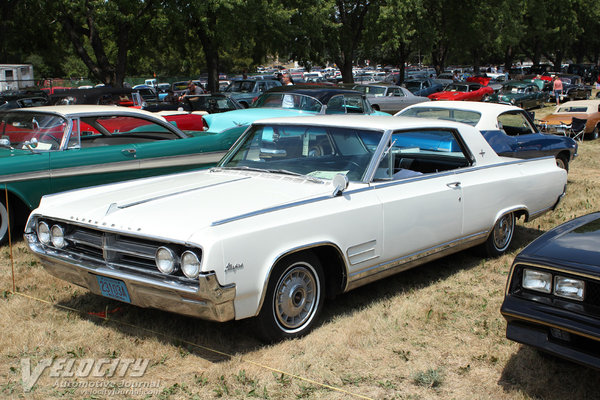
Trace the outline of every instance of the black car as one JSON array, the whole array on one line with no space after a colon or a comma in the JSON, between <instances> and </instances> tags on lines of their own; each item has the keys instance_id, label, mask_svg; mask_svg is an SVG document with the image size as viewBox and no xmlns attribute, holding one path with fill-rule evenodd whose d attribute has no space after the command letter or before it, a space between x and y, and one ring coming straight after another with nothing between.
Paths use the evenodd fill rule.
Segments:
<instances>
[{"instance_id":1,"label":"black car","mask_svg":"<svg viewBox=\"0 0 600 400\"><path fill-rule=\"evenodd\" d=\"M562 102L569 100L586 100L590 98L591 94L591 87L584 85L581 77L577 75L563 74L556 74L557 77L562 81L563 85L563 98ZM550 94L550 101L554 102L555 100L554 92L551 89Z\"/></svg>"},{"instance_id":2,"label":"black car","mask_svg":"<svg viewBox=\"0 0 600 400\"><path fill-rule=\"evenodd\" d=\"M570 221L551 230L528 245L515 259L510 271L504 301L501 308L501 313L507 321L507 339L535 347L550 354L600 370L600 211Z\"/></svg>"}]
</instances>

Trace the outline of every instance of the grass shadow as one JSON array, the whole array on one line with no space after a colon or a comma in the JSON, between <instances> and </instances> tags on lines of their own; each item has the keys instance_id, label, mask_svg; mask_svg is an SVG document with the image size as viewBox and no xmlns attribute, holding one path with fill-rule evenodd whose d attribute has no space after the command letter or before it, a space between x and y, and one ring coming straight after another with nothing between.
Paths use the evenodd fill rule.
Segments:
<instances>
[{"instance_id":1,"label":"grass shadow","mask_svg":"<svg viewBox=\"0 0 600 400\"><path fill-rule=\"evenodd\" d=\"M86 291L58 304L59 309L79 309L81 317L100 325L110 324L117 330L126 335L136 336L141 339L152 337L162 342L178 346L195 355L212 362L228 361L232 355L240 355L254 350L265 345L253 335L253 320L232 321L224 323L211 322L153 309L146 309L105 298ZM370 305L394 296L423 288L465 270L469 270L480 264L483 259L474 249L450 255L389 277L366 285L327 301L316 326L322 325L341 316L350 315ZM512 249L519 248L541 234L539 230L518 226ZM106 319L95 315L116 309L115 313L109 314Z\"/></svg>"},{"instance_id":2,"label":"grass shadow","mask_svg":"<svg viewBox=\"0 0 600 400\"><path fill-rule=\"evenodd\" d=\"M561 359L548 355L528 346L521 345L519 349L507 362L501 374L498 384L508 393L524 393L529 397L549 400L554 399L587 399L598 398L598 382L600 382L600 371L589 368Z\"/></svg>"}]
</instances>

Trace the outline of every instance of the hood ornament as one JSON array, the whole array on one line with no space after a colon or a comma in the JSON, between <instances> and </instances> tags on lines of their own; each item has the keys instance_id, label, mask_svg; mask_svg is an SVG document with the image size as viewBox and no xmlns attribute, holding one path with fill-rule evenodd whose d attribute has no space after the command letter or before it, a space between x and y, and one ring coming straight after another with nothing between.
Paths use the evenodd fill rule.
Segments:
<instances>
[{"instance_id":1,"label":"hood ornament","mask_svg":"<svg viewBox=\"0 0 600 400\"><path fill-rule=\"evenodd\" d=\"M113 213L119 209L117 203L111 203L107 210L105 214L105 216L107 216Z\"/></svg>"}]
</instances>

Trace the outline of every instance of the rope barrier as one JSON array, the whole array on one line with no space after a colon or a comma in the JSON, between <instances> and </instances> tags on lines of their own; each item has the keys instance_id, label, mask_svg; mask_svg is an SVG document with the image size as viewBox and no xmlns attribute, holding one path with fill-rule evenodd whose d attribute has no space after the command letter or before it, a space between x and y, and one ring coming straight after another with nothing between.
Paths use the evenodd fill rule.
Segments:
<instances>
[{"instance_id":1,"label":"rope barrier","mask_svg":"<svg viewBox=\"0 0 600 400\"><path fill-rule=\"evenodd\" d=\"M103 312L96 313L94 312L86 312L66 306L53 303L47 300L45 300L19 292L13 291L12 294L43 303L62 309L84 315L88 315L129 327L133 328L164 337L176 343L182 343L194 347L225 357L233 359L234 355L182 339L157 331L139 326L115 319L108 318L108 314L119 311L120 307L109 311L107 309ZM344 389L323 383L298 375L269 366L240 356L241 361L272 372L279 374L317 386L341 393L356 398L367 400L375 400L369 397L348 391Z\"/></svg>"}]
</instances>

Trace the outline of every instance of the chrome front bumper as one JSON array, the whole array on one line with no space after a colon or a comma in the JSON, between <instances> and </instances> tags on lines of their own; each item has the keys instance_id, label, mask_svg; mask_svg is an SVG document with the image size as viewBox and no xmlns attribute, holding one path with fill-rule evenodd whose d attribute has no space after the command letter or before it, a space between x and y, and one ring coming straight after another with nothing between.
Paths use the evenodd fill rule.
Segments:
<instances>
[{"instance_id":1,"label":"chrome front bumper","mask_svg":"<svg viewBox=\"0 0 600 400\"><path fill-rule=\"evenodd\" d=\"M102 295L96 276L100 276L120 280L126 285L131 303L140 307L153 308L208 320L224 322L235 318L234 304L235 292L235 285L221 286L214 272L201 274L198 278L198 285L193 287L176 282L137 275L132 273L115 269L103 264L74 259L45 248L39 243L35 234L25 233L24 237L29 247L37 256L48 273L58 278L85 288L98 295Z\"/></svg>"}]
</instances>

